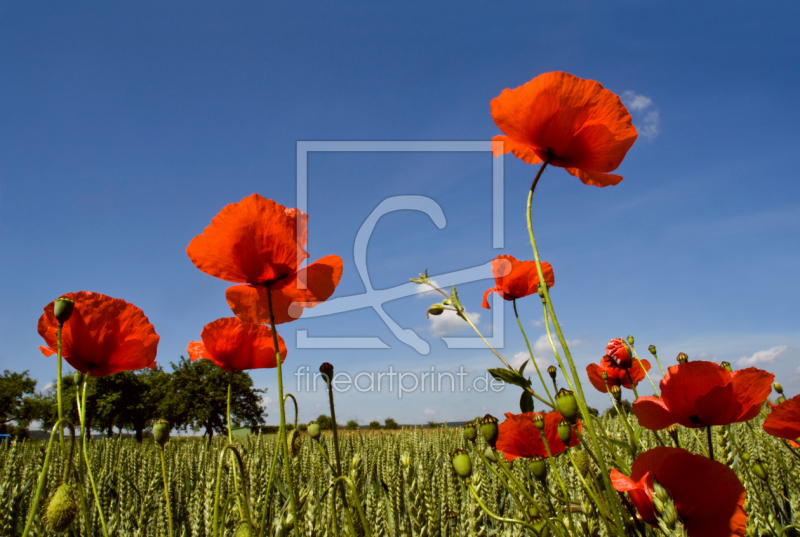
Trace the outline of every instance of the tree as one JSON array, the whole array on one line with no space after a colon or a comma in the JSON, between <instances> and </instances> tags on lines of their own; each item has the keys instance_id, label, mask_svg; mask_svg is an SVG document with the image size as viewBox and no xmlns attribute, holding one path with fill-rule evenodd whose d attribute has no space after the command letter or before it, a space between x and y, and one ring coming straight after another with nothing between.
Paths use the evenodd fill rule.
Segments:
<instances>
[{"instance_id":1,"label":"tree","mask_svg":"<svg viewBox=\"0 0 800 537\"><path fill-rule=\"evenodd\" d=\"M267 390L254 389L252 380L248 373L243 371L232 374L224 371L209 360L201 359L193 362L182 356L178 365L172 364L174 370L158 408L160 417L167 420L177 429L205 429L204 436L208 435L210 441L215 431L220 434L227 433L227 395L229 380L231 384L231 420L234 426L240 426L245 423L252 427L256 427L263 422L265 415L260 396Z\"/></svg>"},{"instance_id":2,"label":"tree","mask_svg":"<svg viewBox=\"0 0 800 537\"><path fill-rule=\"evenodd\" d=\"M397 423L394 419L390 417L385 420L385 424L384 427L385 429L394 430L399 429L399 425Z\"/></svg>"},{"instance_id":3,"label":"tree","mask_svg":"<svg viewBox=\"0 0 800 537\"><path fill-rule=\"evenodd\" d=\"M435 429L433 428L437 428L441 425L439 423L432 421L428 421L427 424L428 424L428 428Z\"/></svg>"},{"instance_id":4,"label":"tree","mask_svg":"<svg viewBox=\"0 0 800 537\"><path fill-rule=\"evenodd\" d=\"M30 422L36 419L38 401L34 394L36 380L30 378L27 371L17 373L6 370L0 378L0 429L8 430L9 424L15 422L18 426L10 431L13 435L24 435Z\"/></svg>"},{"instance_id":5,"label":"tree","mask_svg":"<svg viewBox=\"0 0 800 537\"><path fill-rule=\"evenodd\" d=\"M371 421L368 426L368 429L372 430L376 430L381 428L381 426L379 422L377 421Z\"/></svg>"},{"instance_id":6,"label":"tree","mask_svg":"<svg viewBox=\"0 0 800 537\"><path fill-rule=\"evenodd\" d=\"M346 428L349 430L357 430L359 429L359 425L357 421L355 420L349 420L347 423Z\"/></svg>"},{"instance_id":7,"label":"tree","mask_svg":"<svg viewBox=\"0 0 800 537\"><path fill-rule=\"evenodd\" d=\"M332 422L331 418L326 415L322 414L322 415L318 416L317 420L316 420L321 430L327 430L332 429Z\"/></svg>"}]
</instances>

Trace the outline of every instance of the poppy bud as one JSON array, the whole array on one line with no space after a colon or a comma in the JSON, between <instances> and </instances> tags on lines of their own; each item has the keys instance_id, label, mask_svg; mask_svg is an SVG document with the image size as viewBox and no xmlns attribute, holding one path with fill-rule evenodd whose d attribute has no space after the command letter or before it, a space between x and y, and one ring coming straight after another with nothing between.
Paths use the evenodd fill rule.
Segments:
<instances>
[{"instance_id":1,"label":"poppy bud","mask_svg":"<svg viewBox=\"0 0 800 537\"><path fill-rule=\"evenodd\" d=\"M544 429L544 417L542 413L537 413L533 418L534 425L541 431Z\"/></svg>"},{"instance_id":2,"label":"poppy bud","mask_svg":"<svg viewBox=\"0 0 800 537\"><path fill-rule=\"evenodd\" d=\"M753 471L756 476L761 480L766 482L769 478L768 467L765 462L760 459L756 459L752 464Z\"/></svg>"},{"instance_id":3,"label":"poppy bud","mask_svg":"<svg viewBox=\"0 0 800 537\"><path fill-rule=\"evenodd\" d=\"M489 445L494 448L499 435L498 419L488 414L487 413L481 421L481 434Z\"/></svg>"},{"instance_id":4,"label":"poppy bud","mask_svg":"<svg viewBox=\"0 0 800 537\"><path fill-rule=\"evenodd\" d=\"M588 476L590 469L590 463L584 451L577 451L573 455L574 463L576 470L584 477Z\"/></svg>"},{"instance_id":5,"label":"poppy bud","mask_svg":"<svg viewBox=\"0 0 800 537\"><path fill-rule=\"evenodd\" d=\"M579 413L577 401L572 391L563 388L559 390L556 396L556 405L558 410L567 421L574 422Z\"/></svg>"},{"instance_id":6,"label":"poppy bud","mask_svg":"<svg viewBox=\"0 0 800 537\"><path fill-rule=\"evenodd\" d=\"M442 302L443 305L448 306L452 304L452 301L449 299L444 299Z\"/></svg>"},{"instance_id":7,"label":"poppy bud","mask_svg":"<svg viewBox=\"0 0 800 537\"><path fill-rule=\"evenodd\" d=\"M461 449L456 449L451 456L451 462L456 473L463 478L469 478L472 473L472 469L471 460L467 452Z\"/></svg>"},{"instance_id":8,"label":"poppy bud","mask_svg":"<svg viewBox=\"0 0 800 537\"><path fill-rule=\"evenodd\" d=\"M557 372L557 370L555 366L552 365L548 367L547 371L551 379L555 380Z\"/></svg>"},{"instance_id":9,"label":"poppy bud","mask_svg":"<svg viewBox=\"0 0 800 537\"><path fill-rule=\"evenodd\" d=\"M653 356L656 356L657 354L656 346L654 345L650 345L648 348L648 349Z\"/></svg>"},{"instance_id":10,"label":"poppy bud","mask_svg":"<svg viewBox=\"0 0 800 537\"><path fill-rule=\"evenodd\" d=\"M628 335L630 336L627 336L627 341L630 346L634 345L634 338L632 335Z\"/></svg>"},{"instance_id":11,"label":"poppy bud","mask_svg":"<svg viewBox=\"0 0 800 537\"><path fill-rule=\"evenodd\" d=\"M474 423L470 422L464 425L463 432L465 439L473 443L474 443L477 437L477 430Z\"/></svg>"},{"instance_id":12,"label":"poppy bud","mask_svg":"<svg viewBox=\"0 0 800 537\"><path fill-rule=\"evenodd\" d=\"M426 317L429 317L431 315L437 316L442 314L445 310L444 306L440 302L432 305L427 309L426 313Z\"/></svg>"},{"instance_id":13,"label":"poppy bud","mask_svg":"<svg viewBox=\"0 0 800 537\"><path fill-rule=\"evenodd\" d=\"M530 503L527 509L527 513L530 519L534 519L540 517L540 513L538 509L535 505L531 504Z\"/></svg>"},{"instance_id":14,"label":"poppy bud","mask_svg":"<svg viewBox=\"0 0 800 537\"><path fill-rule=\"evenodd\" d=\"M786 400L785 396L781 395L776 399L776 403L777 405L781 404L786 401Z\"/></svg>"},{"instance_id":15,"label":"poppy bud","mask_svg":"<svg viewBox=\"0 0 800 537\"><path fill-rule=\"evenodd\" d=\"M564 444L568 446L572 436L572 430L570 425L567 420L561 420L557 427L557 432L560 439Z\"/></svg>"},{"instance_id":16,"label":"poppy bud","mask_svg":"<svg viewBox=\"0 0 800 537\"><path fill-rule=\"evenodd\" d=\"M745 451L746 452L743 452L741 456L742 458L745 462L750 461L750 457L751 458L749 453Z\"/></svg>"},{"instance_id":17,"label":"poppy bud","mask_svg":"<svg viewBox=\"0 0 800 537\"><path fill-rule=\"evenodd\" d=\"M608 379L608 375L606 371L602 371L601 374L601 376L602 380L607 381Z\"/></svg>"},{"instance_id":18,"label":"poppy bud","mask_svg":"<svg viewBox=\"0 0 800 537\"><path fill-rule=\"evenodd\" d=\"M296 457L300 452L302 447L302 443L299 435L296 429L292 429L287 436L287 442L291 456Z\"/></svg>"},{"instance_id":19,"label":"poppy bud","mask_svg":"<svg viewBox=\"0 0 800 537\"><path fill-rule=\"evenodd\" d=\"M322 374L328 384L333 377L333 373L334 369L333 365L327 362L325 362L320 365L319 370Z\"/></svg>"},{"instance_id":20,"label":"poppy bud","mask_svg":"<svg viewBox=\"0 0 800 537\"><path fill-rule=\"evenodd\" d=\"M153 428L153 432L154 440L163 448L169 440L170 436L170 428L169 422L163 419L159 419L154 423Z\"/></svg>"},{"instance_id":21,"label":"poppy bud","mask_svg":"<svg viewBox=\"0 0 800 537\"><path fill-rule=\"evenodd\" d=\"M677 355L676 359L679 364L682 364L688 361L688 355L685 353L681 352Z\"/></svg>"},{"instance_id":22,"label":"poppy bud","mask_svg":"<svg viewBox=\"0 0 800 537\"><path fill-rule=\"evenodd\" d=\"M610 391L612 395L618 404L621 400L621 388L617 385L615 385L610 388Z\"/></svg>"},{"instance_id":23,"label":"poppy bud","mask_svg":"<svg viewBox=\"0 0 800 537\"><path fill-rule=\"evenodd\" d=\"M781 384L777 382L776 381L773 385L773 387L777 393L781 394L782 396L783 392L783 388Z\"/></svg>"},{"instance_id":24,"label":"poppy bud","mask_svg":"<svg viewBox=\"0 0 800 537\"><path fill-rule=\"evenodd\" d=\"M529 464L529 468L534 477L539 480L543 480L546 479L547 473L547 463L545 458L541 456L536 455L531 459Z\"/></svg>"},{"instance_id":25,"label":"poppy bud","mask_svg":"<svg viewBox=\"0 0 800 537\"><path fill-rule=\"evenodd\" d=\"M493 450L491 447L487 447L484 452L484 457L491 462L497 463L497 459Z\"/></svg>"},{"instance_id":26,"label":"poppy bud","mask_svg":"<svg viewBox=\"0 0 800 537\"><path fill-rule=\"evenodd\" d=\"M252 524L249 522L242 522L237 528L234 534L234 537L253 537L255 534Z\"/></svg>"},{"instance_id":27,"label":"poppy bud","mask_svg":"<svg viewBox=\"0 0 800 537\"><path fill-rule=\"evenodd\" d=\"M73 379L75 386L81 386L84 376L80 371L75 371L73 374Z\"/></svg>"},{"instance_id":28,"label":"poppy bud","mask_svg":"<svg viewBox=\"0 0 800 537\"><path fill-rule=\"evenodd\" d=\"M44 516L45 525L51 532L56 533L64 532L78 515L79 507L75 497L75 490L71 485L64 483L58 487L50 500Z\"/></svg>"},{"instance_id":29,"label":"poppy bud","mask_svg":"<svg viewBox=\"0 0 800 537\"><path fill-rule=\"evenodd\" d=\"M319 438L321 431L319 424L315 421L310 421L307 426L307 433L312 439L316 440Z\"/></svg>"},{"instance_id":30,"label":"poppy bud","mask_svg":"<svg viewBox=\"0 0 800 537\"><path fill-rule=\"evenodd\" d=\"M75 304L75 301L69 298L62 297L54 300L54 315L59 324L63 324L67 322L73 312Z\"/></svg>"},{"instance_id":31,"label":"poppy bud","mask_svg":"<svg viewBox=\"0 0 800 537\"><path fill-rule=\"evenodd\" d=\"M430 282L429 278L427 274L427 269L424 274L420 273L418 278L411 278L410 281L417 284L429 284Z\"/></svg>"}]
</instances>

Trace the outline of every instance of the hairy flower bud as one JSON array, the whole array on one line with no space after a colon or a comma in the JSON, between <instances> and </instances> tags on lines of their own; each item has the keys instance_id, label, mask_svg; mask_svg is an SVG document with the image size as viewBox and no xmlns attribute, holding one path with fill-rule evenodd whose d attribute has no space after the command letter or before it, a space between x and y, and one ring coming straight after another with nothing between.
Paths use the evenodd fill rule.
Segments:
<instances>
[{"instance_id":1,"label":"hairy flower bud","mask_svg":"<svg viewBox=\"0 0 800 537\"><path fill-rule=\"evenodd\" d=\"M312 439L317 440L321 434L321 430L319 424L315 421L310 421L307 426L307 433Z\"/></svg>"},{"instance_id":2,"label":"hairy flower bud","mask_svg":"<svg viewBox=\"0 0 800 537\"><path fill-rule=\"evenodd\" d=\"M451 462L456 473L463 478L469 478L472 473L472 467L471 460L468 453L461 449L456 449L451 456Z\"/></svg>"},{"instance_id":3,"label":"hairy flower bud","mask_svg":"<svg viewBox=\"0 0 800 537\"><path fill-rule=\"evenodd\" d=\"M333 377L334 368L333 365L327 362L325 362L320 365L319 370L326 382L330 383Z\"/></svg>"},{"instance_id":4,"label":"hairy flower bud","mask_svg":"<svg viewBox=\"0 0 800 537\"><path fill-rule=\"evenodd\" d=\"M486 414L481 420L481 434L489 445L494 448L499 435L498 419L488 414Z\"/></svg>"},{"instance_id":5,"label":"hairy flower bud","mask_svg":"<svg viewBox=\"0 0 800 537\"><path fill-rule=\"evenodd\" d=\"M79 507L76 498L76 494L74 489L71 485L64 483L58 487L52 497L51 497L44 515L45 526L53 533L59 533L64 532L78 515Z\"/></svg>"},{"instance_id":6,"label":"hairy flower bud","mask_svg":"<svg viewBox=\"0 0 800 537\"><path fill-rule=\"evenodd\" d=\"M782 395L783 393L783 389L782 385L778 382L773 383L773 387L777 393L778 393Z\"/></svg>"},{"instance_id":7,"label":"hairy flower bud","mask_svg":"<svg viewBox=\"0 0 800 537\"><path fill-rule=\"evenodd\" d=\"M63 297L54 300L54 315L59 324L63 324L67 322L71 316L73 312L75 304L75 301L69 298Z\"/></svg>"},{"instance_id":8,"label":"hairy flower bud","mask_svg":"<svg viewBox=\"0 0 800 537\"><path fill-rule=\"evenodd\" d=\"M73 374L73 380L76 387L80 387L83 381L84 377L83 373L79 371L75 371Z\"/></svg>"},{"instance_id":9,"label":"hairy flower bud","mask_svg":"<svg viewBox=\"0 0 800 537\"><path fill-rule=\"evenodd\" d=\"M477 430L474 423L470 422L464 425L463 432L465 439L473 443L476 441L477 435Z\"/></svg>"},{"instance_id":10,"label":"hairy flower bud","mask_svg":"<svg viewBox=\"0 0 800 537\"><path fill-rule=\"evenodd\" d=\"M764 481L768 481L769 477L768 467L766 463L760 459L756 459L752 464L752 468L754 473L760 480Z\"/></svg>"},{"instance_id":11,"label":"hairy flower bud","mask_svg":"<svg viewBox=\"0 0 800 537\"><path fill-rule=\"evenodd\" d=\"M545 458L537 455L533 457L530 461L529 466L530 471L536 479L542 480L546 479L547 473L547 462Z\"/></svg>"},{"instance_id":12,"label":"hairy flower bud","mask_svg":"<svg viewBox=\"0 0 800 537\"><path fill-rule=\"evenodd\" d=\"M557 427L557 432L560 439L566 446L568 446L572 436L572 430L570 424L567 420L563 419L559 423Z\"/></svg>"},{"instance_id":13,"label":"hairy flower bud","mask_svg":"<svg viewBox=\"0 0 800 537\"><path fill-rule=\"evenodd\" d=\"M556 395L556 406L558 410L565 419L570 422L574 422L577 418L579 413L579 409L577 401L572 391L562 388Z\"/></svg>"},{"instance_id":14,"label":"hairy flower bud","mask_svg":"<svg viewBox=\"0 0 800 537\"><path fill-rule=\"evenodd\" d=\"M159 419L154 423L153 428L153 432L154 440L158 443L160 447L164 447L168 441L170 437L170 432L171 428L169 422L163 419Z\"/></svg>"},{"instance_id":15,"label":"hairy flower bud","mask_svg":"<svg viewBox=\"0 0 800 537\"><path fill-rule=\"evenodd\" d=\"M442 314L445 310L444 306L440 302L432 305L427 309L426 313L426 317L429 317L431 315L437 316Z\"/></svg>"},{"instance_id":16,"label":"hairy flower bud","mask_svg":"<svg viewBox=\"0 0 800 537\"><path fill-rule=\"evenodd\" d=\"M681 352L677 355L676 359L679 364L682 364L688 361L688 356L685 352Z\"/></svg>"}]
</instances>

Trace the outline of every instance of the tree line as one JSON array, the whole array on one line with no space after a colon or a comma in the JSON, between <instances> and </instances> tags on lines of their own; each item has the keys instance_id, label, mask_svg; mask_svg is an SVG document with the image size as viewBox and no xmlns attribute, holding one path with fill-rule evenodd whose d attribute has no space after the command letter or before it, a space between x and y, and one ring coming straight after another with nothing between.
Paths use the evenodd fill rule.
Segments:
<instances>
[{"instance_id":1,"label":"tree line","mask_svg":"<svg viewBox=\"0 0 800 537\"><path fill-rule=\"evenodd\" d=\"M177 430L204 430L204 437L227 433L226 412L229 374L208 360L190 361L182 356L177 364L172 364L173 372L166 372L160 367L134 372L126 371L103 377L91 378L87 386L86 420L89 433L93 430L111 436L114 432L131 431L139 442L156 419L165 419ZM36 392L36 379L31 379L27 371L20 373L5 370L0 379L0 433L20 437L28 437L28 429L33 422L39 422L43 429L50 429L58 419L56 382L45 390ZM238 372L233 377L231 387L231 420L235 428L244 425L255 427L263 424L266 415L261 399L266 389L253 389L253 381L247 372ZM62 377L62 397L65 417L78 424L76 383L72 375Z\"/></svg>"}]
</instances>

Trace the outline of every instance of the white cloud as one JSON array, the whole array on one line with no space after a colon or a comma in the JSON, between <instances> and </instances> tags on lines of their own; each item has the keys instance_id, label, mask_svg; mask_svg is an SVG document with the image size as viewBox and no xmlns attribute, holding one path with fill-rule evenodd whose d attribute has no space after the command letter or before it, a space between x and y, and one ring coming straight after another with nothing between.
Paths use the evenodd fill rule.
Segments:
<instances>
[{"instance_id":1,"label":"white cloud","mask_svg":"<svg viewBox=\"0 0 800 537\"><path fill-rule=\"evenodd\" d=\"M264 396L262 399L263 404L266 406L274 402L276 400L268 396Z\"/></svg>"},{"instance_id":2,"label":"white cloud","mask_svg":"<svg viewBox=\"0 0 800 537\"><path fill-rule=\"evenodd\" d=\"M525 361L530 359L530 355L526 350L515 354L510 362L513 367L519 369ZM545 358L539 355L536 359L536 363L540 370L545 369L553 363L549 358ZM529 363L526 367L526 371L534 369L532 364Z\"/></svg>"},{"instance_id":3,"label":"white cloud","mask_svg":"<svg viewBox=\"0 0 800 537\"><path fill-rule=\"evenodd\" d=\"M652 99L643 95L638 94L629 90L622 94L621 99L624 103L637 119L637 129L642 136L650 140L656 139L660 132L660 116L659 111L654 105Z\"/></svg>"},{"instance_id":4,"label":"white cloud","mask_svg":"<svg viewBox=\"0 0 800 537\"><path fill-rule=\"evenodd\" d=\"M443 290L447 293L447 289L443 289L436 281L431 279L430 281L431 285L423 285L421 284L417 286L415 295L420 298L424 298L445 299L439 292L435 290L432 286Z\"/></svg>"},{"instance_id":5,"label":"white cloud","mask_svg":"<svg viewBox=\"0 0 800 537\"><path fill-rule=\"evenodd\" d=\"M703 352L699 354L693 359L700 361L707 361L720 363L716 356L706 352Z\"/></svg>"},{"instance_id":6,"label":"white cloud","mask_svg":"<svg viewBox=\"0 0 800 537\"><path fill-rule=\"evenodd\" d=\"M531 320L531 322L532 326L536 327L540 327L544 326L544 318L542 317L543 318L535 319Z\"/></svg>"},{"instance_id":7,"label":"white cloud","mask_svg":"<svg viewBox=\"0 0 800 537\"><path fill-rule=\"evenodd\" d=\"M46 391L45 392L50 389L54 386L54 383L52 382L48 382L43 386L42 391Z\"/></svg>"},{"instance_id":8,"label":"white cloud","mask_svg":"<svg viewBox=\"0 0 800 537\"><path fill-rule=\"evenodd\" d=\"M424 411L424 414L428 415L432 415L435 414L435 410L428 408L427 407Z\"/></svg>"},{"instance_id":9,"label":"white cloud","mask_svg":"<svg viewBox=\"0 0 800 537\"><path fill-rule=\"evenodd\" d=\"M430 330L432 334L437 337L448 334L457 332L469 327L469 324L463 319L457 315L455 311L449 310L445 310L441 315L435 316L430 316ZM480 313L466 312L473 324L477 325L480 319Z\"/></svg>"},{"instance_id":10,"label":"white cloud","mask_svg":"<svg viewBox=\"0 0 800 537\"><path fill-rule=\"evenodd\" d=\"M543 333L536 341L533 346L534 355L540 356L541 355L554 356L548 336ZM570 347L579 345L582 342L578 339L566 342ZM563 350L558 340L554 339L555 344L561 355Z\"/></svg>"},{"instance_id":11,"label":"white cloud","mask_svg":"<svg viewBox=\"0 0 800 537\"><path fill-rule=\"evenodd\" d=\"M755 352L752 357L742 357L738 362L738 366L752 366L757 364L772 363L785 354L789 347L785 345L783 346L775 347L765 350Z\"/></svg>"}]
</instances>

